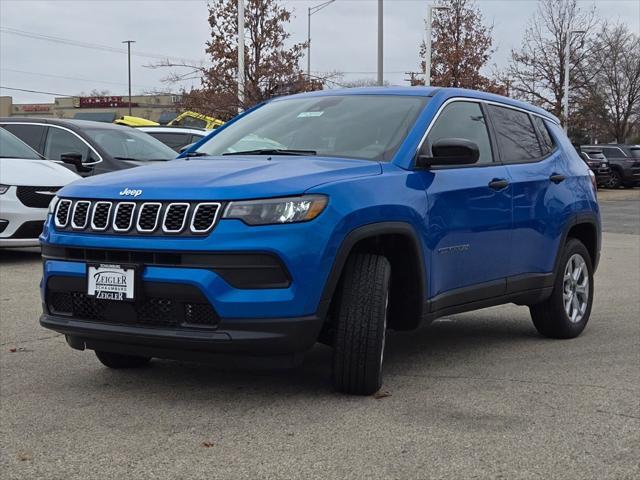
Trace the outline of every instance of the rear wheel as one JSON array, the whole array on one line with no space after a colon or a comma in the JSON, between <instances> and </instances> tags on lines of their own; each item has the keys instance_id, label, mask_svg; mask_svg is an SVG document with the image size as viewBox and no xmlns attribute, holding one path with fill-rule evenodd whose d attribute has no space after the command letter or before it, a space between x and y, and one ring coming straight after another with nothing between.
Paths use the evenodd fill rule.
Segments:
<instances>
[{"instance_id":1,"label":"rear wheel","mask_svg":"<svg viewBox=\"0 0 640 480\"><path fill-rule=\"evenodd\" d=\"M607 186L608 188L617 189L622 185L622 178L620 173L616 170L612 170L610 176Z\"/></svg>"},{"instance_id":2,"label":"rear wheel","mask_svg":"<svg viewBox=\"0 0 640 480\"><path fill-rule=\"evenodd\" d=\"M577 337L584 329L589 319L592 306L594 286L591 260L586 248L579 240L571 238L567 242L563 251L560 266L551 296L546 301L530 307L530 311L533 322L538 332L547 337L564 339Z\"/></svg>"},{"instance_id":3,"label":"rear wheel","mask_svg":"<svg viewBox=\"0 0 640 480\"><path fill-rule=\"evenodd\" d=\"M150 357L133 356L101 351L95 351L96 356L101 363L106 366L113 369L138 368L147 365L151 359Z\"/></svg>"},{"instance_id":4,"label":"rear wheel","mask_svg":"<svg viewBox=\"0 0 640 480\"><path fill-rule=\"evenodd\" d=\"M382 256L370 254L355 254L348 259L338 292L334 336L333 370L332 379L334 387L340 392L359 395L369 395L375 393L382 386L382 373L387 321L391 267L387 259Z\"/></svg>"}]
</instances>

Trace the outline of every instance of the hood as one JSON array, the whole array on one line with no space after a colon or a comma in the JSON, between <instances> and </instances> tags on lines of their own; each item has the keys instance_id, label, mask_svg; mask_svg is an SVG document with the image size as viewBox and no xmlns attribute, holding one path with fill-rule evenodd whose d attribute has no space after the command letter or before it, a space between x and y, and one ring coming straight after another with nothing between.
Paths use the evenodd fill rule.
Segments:
<instances>
[{"instance_id":1,"label":"hood","mask_svg":"<svg viewBox=\"0 0 640 480\"><path fill-rule=\"evenodd\" d=\"M381 164L372 161L317 157L285 156L247 156L229 156L225 157L199 157L188 159L181 159L129 169L88 178L64 189L58 195L68 197L150 200L223 200L273 197L300 194L317 185L344 179L381 174Z\"/></svg>"},{"instance_id":2,"label":"hood","mask_svg":"<svg viewBox=\"0 0 640 480\"><path fill-rule=\"evenodd\" d=\"M19 186L53 186L58 187L66 185L81 178L81 177L58 163L46 160L15 159L11 158L0 158L0 184Z\"/></svg>"}]
</instances>

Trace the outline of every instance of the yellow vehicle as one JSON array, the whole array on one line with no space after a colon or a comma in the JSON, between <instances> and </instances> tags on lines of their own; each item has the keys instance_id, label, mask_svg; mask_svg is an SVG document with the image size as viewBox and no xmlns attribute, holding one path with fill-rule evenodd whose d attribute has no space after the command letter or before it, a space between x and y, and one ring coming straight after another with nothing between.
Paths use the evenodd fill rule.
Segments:
<instances>
[{"instance_id":1,"label":"yellow vehicle","mask_svg":"<svg viewBox=\"0 0 640 480\"><path fill-rule=\"evenodd\" d=\"M214 129L224 124L224 122L218 119L191 111L186 111L177 116L175 119L168 123L169 126L194 127L207 129L209 130Z\"/></svg>"},{"instance_id":2,"label":"yellow vehicle","mask_svg":"<svg viewBox=\"0 0 640 480\"><path fill-rule=\"evenodd\" d=\"M114 121L113 123L132 127L149 126L156 126L160 125L159 123L139 117L131 116L122 116Z\"/></svg>"}]
</instances>

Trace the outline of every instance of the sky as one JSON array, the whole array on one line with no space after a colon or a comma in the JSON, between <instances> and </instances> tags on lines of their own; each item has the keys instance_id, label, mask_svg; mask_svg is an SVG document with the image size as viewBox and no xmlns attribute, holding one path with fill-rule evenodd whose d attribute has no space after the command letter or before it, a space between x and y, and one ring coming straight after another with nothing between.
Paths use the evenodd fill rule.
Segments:
<instances>
[{"instance_id":1,"label":"sky","mask_svg":"<svg viewBox=\"0 0 640 480\"><path fill-rule=\"evenodd\" d=\"M94 89L107 90L113 95L127 95L127 58L122 40L133 40L132 73L133 95L168 89L175 92L199 83L192 80L172 85L162 82L169 72L165 69L154 69L147 67L163 57L185 58L191 61L206 61L205 44L209 35L207 0L0 0L0 95L12 95L14 103L50 103L55 96L86 94ZM340 71L345 81L376 77L377 57L377 0L338 0L312 17L312 72ZM391 84L403 86L406 72L418 70L418 48L423 36L427 0L384 0L384 78ZM536 12L537 0L475 0L487 24L493 24L495 53L492 62L501 68L507 64L511 49L519 47L527 25ZM640 34L640 0L584 0L579 5L586 9L595 4L599 15L608 21L626 23L635 34ZM288 27L291 43L307 41L307 9L324 0L280 0L295 16ZM43 94L17 91L9 88L47 92ZM302 58L300 67L306 70L306 58ZM83 43L96 48L78 47L77 42Z\"/></svg>"}]
</instances>

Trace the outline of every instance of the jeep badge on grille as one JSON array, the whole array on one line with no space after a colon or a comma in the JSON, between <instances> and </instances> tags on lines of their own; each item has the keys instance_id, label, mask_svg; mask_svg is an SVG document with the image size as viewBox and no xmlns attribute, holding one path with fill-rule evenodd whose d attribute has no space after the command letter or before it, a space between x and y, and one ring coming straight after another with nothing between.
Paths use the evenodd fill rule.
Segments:
<instances>
[{"instance_id":1,"label":"jeep badge on grille","mask_svg":"<svg viewBox=\"0 0 640 480\"><path fill-rule=\"evenodd\" d=\"M142 190L140 189L135 189L137 190L130 189L126 187L121 191L119 193L120 196L131 196L136 197L142 194Z\"/></svg>"}]
</instances>

